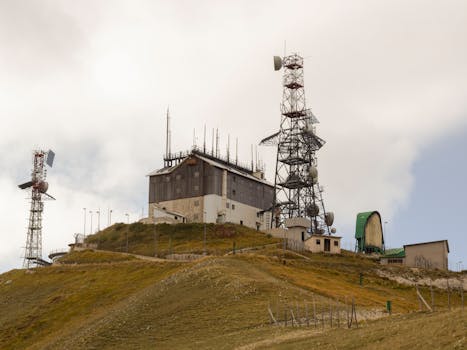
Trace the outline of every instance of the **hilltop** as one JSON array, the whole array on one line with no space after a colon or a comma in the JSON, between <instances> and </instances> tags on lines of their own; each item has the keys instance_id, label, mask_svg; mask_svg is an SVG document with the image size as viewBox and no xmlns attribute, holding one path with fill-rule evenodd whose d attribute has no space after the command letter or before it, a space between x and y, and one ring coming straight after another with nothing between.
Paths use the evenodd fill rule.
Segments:
<instances>
[{"instance_id":1,"label":"hilltop","mask_svg":"<svg viewBox=\"0 0 467 350\"><path fill-rule=\"evenodd\" d=\"M382 267L376 261L345 251L339 256L282 251L276 239L237 225L208 225L206 249L211 254L192 261L176 261L163 258L175 254L201 254L204 250L203 225L128 225L118 224L88 238L89 242L99 242L99 250L76 251L63 257L53 266L31 270L14 270L0 275L0 349L156 349L193 348L229 349L239 347L246 349L275 347L291 349L322 345L326 349L341 345L347 348L384 348L396 332L401 342L405 339L408 346L438 348L462 348L465 344L465 314L459 310L460 296L451 294L452 311L448 312L446 290L434 288L437 312L431 314L415 312L419 306L413 286L399 283L381 274L399 274L409 278L457 278L458 274L447 272L427 273L401 267L396 269ZM346 311L353 297L356 305L359 328L344 329ZM282 314L293 309L302 327L284 327ZM305 311L311 315L314 306L319 320L324 316L324 330L321 324L305 326ZM330 306L339 316L339 328L330 329L328 314ZM392 300L394 314L389 317L385 310L386 300ZM268 310L272 310L280 325L272 325ZM431 297L427 286L419 288L425 298ZM118 251L126 250L126 232L129 237L128 253ZM154 227L157 232L158 243L154 244ZM359 282L359 274L363 272L363 286ZM430 334L436 334L437 339L435 344ZM236 255L231 251L235 241ZM255 247L240 253L239 249ZM425 333L417 334L420 327ZM154 257L155 246L158 257Z\"/></svg>"}]
</instances>

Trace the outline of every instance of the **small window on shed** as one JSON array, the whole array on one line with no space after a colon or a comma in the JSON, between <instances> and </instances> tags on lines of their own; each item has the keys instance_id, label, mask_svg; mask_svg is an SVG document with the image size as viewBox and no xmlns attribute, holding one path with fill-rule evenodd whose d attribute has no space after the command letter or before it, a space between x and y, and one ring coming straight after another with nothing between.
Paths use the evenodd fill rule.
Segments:
<instances>
[{"instance_id":1,"label":"small window on shed","mask_svg":"<svg viewBox=\"0 0 467 350\"><path fill-rule=\"evenodd\" d=\"M316 239L316 244L319 245L320 245L320 239Z\"/></svg>"},{"instance_id":2,"label":"small window on shed","mask_svg":"<svg viewBox=\"0 0 467 350\"><path fill-rule=\"evenodd\" d=\"M334 246L338 246L338 242L336 239L334 242Z\"/></svg>"}]
</instances>

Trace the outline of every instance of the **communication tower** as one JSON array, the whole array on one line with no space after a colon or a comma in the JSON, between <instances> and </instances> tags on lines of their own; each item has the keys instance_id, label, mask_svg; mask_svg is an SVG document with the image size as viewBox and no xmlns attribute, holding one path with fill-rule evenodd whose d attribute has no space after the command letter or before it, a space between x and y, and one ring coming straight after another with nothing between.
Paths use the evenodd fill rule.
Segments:
<instances>
[{"instance_id":1,"label":"communication tower","mask_svg":"<svg viewBox=\"0 0 467 350\"><path fill-rule=\"evenodd\" d=\"M48 185L46 178L47 172L45 168L45 164L52 167L55 154L50 150L46 152L41 150L37 150L33 152L33 169L31 175L31 180L18 186L21 189L31 189L31 203L25 251L23 263L23 268L30 268L36 265L43 265L46 263L42 258L42 224L43 202L44 198L43 195L50 199L56 199L47 193Z\"/></svg>"},{"instance_id":2,"label":"communication tower","mask_svg":"<svg viewBox=\"0 0 467 350\"><path fill-rule=\"evenodd\" d=\"M319 122L310 109L306 108L303 65L305 60L296 53L282 58L275 55L274 60L274 67L276 71L283 68L283 94L281 106L281 112L280 131L262 140L259 144L277 146L277 153L275 177L275 193L272 210L273 219L270 226L281 227L287 218L300 217L310 218L310 233L317 234L334 233L335 229L330 227L334 220L334 213L326 212L322 196L323 190L318 181L317 158L316 153L326 142L316 135L316 126Z\"/></svg>"}]
</instances>

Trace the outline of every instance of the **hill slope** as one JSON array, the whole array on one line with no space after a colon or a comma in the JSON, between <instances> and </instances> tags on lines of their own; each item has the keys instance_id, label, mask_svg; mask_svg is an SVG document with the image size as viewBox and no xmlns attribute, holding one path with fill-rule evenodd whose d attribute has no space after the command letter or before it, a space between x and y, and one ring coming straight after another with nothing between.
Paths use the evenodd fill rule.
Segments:
<instances>
[{"instance_id":1,"label":"hill slope","mask_svg":"<svg viewBox=\"0 0 467 350\"><path fill-rule=\"evenodd\" d=\"M305 342L323 341L329 332L334 332L351 344L359 337L367 336L365 329L379 339L389 338L383 323L399 327L397 315L388 320L384 313L386 300L392 300L394 312L403 314L419 309L414 287L402 285L379 275L382 267L373 261L348 253L338 256L285 253L272 245L249 253L221 256L209 256L193 262L154 261L142 260L126 254L107 252L75 252L61 259L63 264L29 271L13 270L0 276L0 349L142 349L197 348L228 349L244 346L251 348L266 346L263 342L275 339L274 346L297 348L303 347ZM326 329L318 334L313 325L299 329L290 327L290 312L288 316L289 327L271 325L268 310L269 306L280 323L284 321L284 310L293 309L297 318L303 318L307 309L311 313L314 304L319 318L325 316ZM340 327L344 327L345 301L355 298L361 329L357 331L342 329L329 331L328 311L330 306L342 316ZM435 288L437 309L446 309L446 292ZM460 340L457 325L447 329L455 335L445 344L456 345ZM459 304L461 298L452 294L451 301L453 307ZM227 237L226 242L218 241L217 247L224 245L227 251L231 241ZM359 272L363 272L363 286L359 285ZM430 293L426 287L420 290L428 298ZM383 320L374 322L370 318L384 316ZM460 321L465 323L465 316L459 313ZM431 327L431 319L426 318L427 327ZM183 246L180 242L173 242L173 246ZM400 272L409 273L409 270L401 268ZM369 341L365 346L372 348ZM271 238L264 237L266 243ZM401 330L408 328L402 325Z\"/></svg>"}]
</instances>

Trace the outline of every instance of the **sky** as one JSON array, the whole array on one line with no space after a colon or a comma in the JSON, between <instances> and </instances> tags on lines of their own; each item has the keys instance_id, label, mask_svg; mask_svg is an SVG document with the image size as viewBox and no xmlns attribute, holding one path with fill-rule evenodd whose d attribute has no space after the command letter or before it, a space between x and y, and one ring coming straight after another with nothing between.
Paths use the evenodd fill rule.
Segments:
<instances>
[{"instance_id":1,"label":"sky","mask_svg":"<svg viewBox=\"0 0 467 350\"><path fill-rule=\"evenodd\" d=\"M55 165L48 170L49 192L58 200L45 203L43 230L43 254L68 246L75 233L83 233L84 207L87 214L86 232L97 229L97 210L101 210L100 227L108 225L107 210L112 209L112 222L140 219L147 211L148 172L161 167L165 144L165 111L169 105L172 119L172 150L189 150L194 140L201 145L204 124L209 132L219 127L223 154L228 140L239 140L239 160L250 162L250 147L280 128L281 72L273 71L272 56L299 52L305 59L305 84L307 105L319 119L318 134L328 142L319 152L319 182L324 186L326 207L335 212L335 226L345 248L353 248L356 213L376 209L384 216L388 246L442 239L449 239L451 269L460 260L467 264L465 219L467 126L467 3L463 1L378 1L234 1L48 1L0 0L0 165L0 210L3 228L0 232L0 272L21 267L29 207L26 193L16 187L30 177L33 148L52 149L56 152ZM266 166L266 177L273 182L274 148L257 147Z\"/></svg>"}]
</instances>

